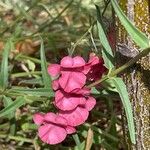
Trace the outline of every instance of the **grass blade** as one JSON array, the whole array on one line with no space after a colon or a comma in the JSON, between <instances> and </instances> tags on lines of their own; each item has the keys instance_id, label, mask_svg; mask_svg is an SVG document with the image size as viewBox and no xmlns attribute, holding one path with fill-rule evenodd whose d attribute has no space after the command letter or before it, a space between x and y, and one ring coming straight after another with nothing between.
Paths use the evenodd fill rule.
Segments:
<instances>
[{"instance_id":1,"label":"grass blade","mask_svg":"<svg viewBox=\"0 0 150 150\"><path fill-rule=\"evenodd\" d=\"M51 86L51 80L50 76L47 71L47 64L45 55L44 46L42 38L41 39L41 46L40 50L41 64L42 76L44 84L45 89L46 88L50 88L52 91Z\"/></svg>"},{"instance_id":2,"label":"grass blade","mask_svg":"<svg viewBox=\"0 0 150 150\"><path fill-rule=\"evenodd\" d=\"M10 53L12 43L11 40L8 40L4 48L3 54L2 57L1 67L0 74L0 86L3 90L4 89L8 86L8 75L9 77L8 70L8 63L9 51Z\"/></svg>"},{"instance_id":3,"label":"grass blade","mask_svg":"<svg viewBox=\"0 0 150 150\"><path fill-rule=\"evenodd\" d=\"M13 100L9 97L3 96L3 102L5 109L7 107L13 103ZM11 110L10 115L9 113L7 117L10 119L14 117L15 113L12 111Z\"/></svg>"},{"instance_id":4,"label":"grass blade","mask_svg":"<svg viewBox=\"0 0 150 150\"><path fill-rule=\"evenodd\" d=\"M41 88L33 89L27 88L29 89L19 88L14 88L8 91L11 93L11 92L25 94L35 96L40 96L53 97L54 95L52 91L48 88Z\"/></svg>"},{"instance_id":5,"label":"grass blade","mask_svg":"<svg viewBox=\"0 0 150 150\"><path fill-rule=\"evenodd\" d=\"M16 110L18 108L25 104L26 101L25 100L23 97L16 97L18 98L9 105L2 110L0 112L0 117L2 117L6 116L11 113L11 112Z\"/></svg>"}]
</instances>

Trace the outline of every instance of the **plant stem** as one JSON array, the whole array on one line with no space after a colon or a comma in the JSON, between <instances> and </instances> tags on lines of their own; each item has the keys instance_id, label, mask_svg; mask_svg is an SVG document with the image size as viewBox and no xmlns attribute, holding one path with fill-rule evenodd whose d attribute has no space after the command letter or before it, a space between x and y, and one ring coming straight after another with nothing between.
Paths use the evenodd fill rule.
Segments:
<instances>
[{"instance_id":1,"label":"plant stem","mask_svg":"<svg viewBox=\"0 0 150 150\"><path fill-rule=\"evenodd\" d=\"M96 81L97 82L92 83L86 87L90 88L97 85L102 82L112 77L113 77L122 72L126 69L130 67L135 63L141 58L147 55L150 51L150 47L149 47L145 49L136 56L122 66L117 69L113 71L109 74L101 79Z\"/></svg>"},{"instance_id":2,"label":"plant stem","mask_svg":"<svg viewBox=\"0 0 150 150\"><path fill-rule=\"evenodd\" d=\"M13 136L4 134L0 134L0 138L9 138L10 140L23 141L21 142L33 143L33 140L26 138L18 136Z\"/></svg>"},{"instance_id":3,"label":"plant stem","mask_svg":"<svg viewBox=\"0 0 150 150\"><path fill-rule=\"evenodd\" d=\"M20 60L24 59L27 60L27 59L39 64L41 64L41 61L39 59L27 56L26 55L18 54L15 58L15 60L22 59Z\"/></svg>"},{"instance_id":4,"label":"plant stem","mask_svg":"<svg viewBox=\"0 0 150 150\"><path fill-rule=\"evenodd\" d=\"M27 72L15 73L11 75L11 78L22 77L32 75L40 75L41 73L41 71L36 71L32 72Z\"/></svg>"},{"instance_id":5,"label":"plant stem","mask_svg":"<svg viewBox=\"0 0 150 150\"><path fill-rule=\"evenodd\" d=\"M88 35L95 24L95 21L89 28L79 39L79 40L76 41L76 43L74 43L70 51L70 53L71 57L77 45Z\"/></svg>"},{"instance_id":6,"label":"plant stem","mask_svg":"<svg viewBox=\"0 0 150 150\"><path fill-rule=\"evenodd\" d=\"M110 74L109 76L112 77L120 73L131 66L135 63L141 58L147 55L150 51L150 47L149 47L145 49L133 58L122 66L115 70L111 73Z\"/></svg>"}]
</instances>

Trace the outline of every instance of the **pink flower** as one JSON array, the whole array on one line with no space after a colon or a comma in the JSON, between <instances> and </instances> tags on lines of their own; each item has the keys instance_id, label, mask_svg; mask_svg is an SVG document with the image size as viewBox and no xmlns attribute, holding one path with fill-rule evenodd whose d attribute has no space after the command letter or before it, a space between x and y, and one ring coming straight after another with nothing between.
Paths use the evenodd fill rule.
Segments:
<instances>
[{"instance_id":1,"label":"pink flower","mask_svg":"<svg viewBox=\"0 0 150 150\"><path fill-rule=\"evenodd\" d=\"M84 107L89 111L91 111L94 107L96 105L96 101L95 98L94 98L90 96L89 96L87 101L86 102L86 103Z\"/></svg>"},{"instance_id":2,"label":"pink flower","mask_svg":"<svg viewBox=\"0 0 150 150\"><path fill-rule=\"evenodd\" d=\"M81 106L76 107L74 110L68 111L59 111L59 115L65 118L66 118L67 121L68 119L68 123L70 126L74 126L74 127L82 124L87 120L89 113L89 111L83 107Z\"/></svg>"},{"instance_id":3,"label":"pink flower","mask_svg":"<svg viewBox=\"0 0 150 150\"><path fill-rule=\"evenodd\" d=\"M49 144L56 144L60 143L66 138L67 134L71 134L77 131L75 130L77 129L73 128L84 123L87 119L89 115L89 111L91 111L94 107L96 103L96 100L92 97L90 95L90 89L89 89L85 87L87 77L89 81L100 79L102 75L106 70L106 69L103 65L103 61L102 59L97 57L94 53L92 53L88 62L89 63L85 63L84 59L82 57L78 56L72 58L72 57L68 56L64 57L61 61L59 66L59 64L53 64L49 65L48 69L48 73L52 76L54 80L52 82L52 87L55 91L55 98L54 105L58 108L58 112L57 114L51 113L52 112L46 114L38 113L34 115L33 119L35 123L39 126L38 133L39 136L42 141Z\"/></svg>"},{"instance_id":4,"label":"pink flower","mask_svg":"<svg viewBox=\"0 0 150 150\"><path fill-rule=\"evenodd\" d=\"M57 92L56 90L55 97L55 104L57 107L58 108L61 110L65 111L67 110L71 110L75 109L78 105L82 105L86 103L86 98L82 95L72 94L63 92L62 90L58 90Z\"/></svg>"},{"instance_id":5,"label":"pink flower","mask_svg":"<svg viewBox=\"0 0 150 150\"><path fill-rule=\"evenodd\" d=\"M33 121L34 119L35 124L40 125L44 122L44 114L40 113L36 113L38 114L34 114Z\"/></svg>"},{"instance_id":6,"label":"pink flower","mask_svg":"<svg viewBox=\"0 0 150 150\"><path fill-rule=\"evenodd\" d=\"M75 109L68 111L61 111L60 109L59 114L59 115L63 117L68 121L68 125L73 126L77 126L82 124L87 120L89 113L90 110L95 106L96 102L97 101L93 98L91 97L87 97L89 98L87 99L85 104L77 106Z\"/></svg>"},{"instance_id":7,"label":"pink flower","mask_svg":"<svg viewBox=\"0 0 150 150\"><path fill-rule=\"evenodd\" d=\"M72 71L62 71L62 75L59 79L59 83L61 87L62 87L64 91L68 92L68 93L76 89L80 89L79 88L81 89L85 84L86 80L86 76L81 72L77 72L76 70L72 69Z\"/></svg>"},{"instance_id":8,"label":"pink flower","mask_svg":"<svg viewBox=\"0 0 150 150\"><path fill-rule=\"evenodd\" d=\"M85 66L85 70L87 73L87 77L89 81L95 81L101 78L103 73L106 72L107 69L106 68L103 64L104 64L103 59L96 56L94 55L96 54L92 53L91 52L89 61Z\"/></svg>"},{"instance_id":9,"label":"pink flower","mask_svg":"<svg viewBox=\"0 0 150 150\"><path fill-rule=\"evenodd\" d=\"M86 94L86 96L90 94L90 91L91 89L84 87L81 89L76 89L71 92L71 93L83 95L85 96Z\"/></svg>"},{"instance_id":10,"label":"pink flower","mask_svg":"<svg viewBox=\"0 0 150 150\"><path fill-rule=\"evenodd\" d=\"M86 81L86 77L84 73L84 70L85 62L83 58L79 56L77 56L73 58L69 56L65 56L61 61L60 65L56 64L49 65L48 69L48 73L53 77L58 77L56 76L60 75L58 82L62 89L67 92L70 92L76 89L80 89L84 86Z\"/></svg>"},{"instance_id":11,"label":"pink flower","mask_svg":"<svg viewBox=\"0 0 150 150\"><path fill-rule=\"evenodd\" d=\"M46 143L49 144L56 144L60 143L66 138L67 134L70 134L75 132L77 130L73 127L69 126L66 119L61 116L57 115L53 113L49 113L45 114L38 113L34 115L33 119L36 124L40 126L38 130L38 134L41 140Z\"/></svg>"},{"instance_id":12,"label":"pink flower","mask_svg":"<svg viewBox=\"0 0 150 150\"><path fill-rule=\"evenodd\" d=\"M60 71L60 65L56 64L50 64L48 67L48 73L53 77L55 77L59 75Z\"/></svg>"},{"instance_id":13,"label":"pink flower","mask_svg":"<svg viewBox=\"0 0 150 150\"><path fill-rule=\"evenodd\" d=\"M53 90L58 90L60 87L58 80L57 78L57 80L53 80L52 82L52 86Z\"/></svg>"},{"instance_id":14,"label":"pink flower","mask_svg":"<svg viewBox=\"0 0 150 150\"><path fill-rule=\"evenodd\" d=\"M73 58L69 56L64 57L61 61L60 65L62 66L60 67L69 68L76 68L83 67L85 64L85 62L83 58L79 56L77 56Z\"/></svg>"}]
</instances>

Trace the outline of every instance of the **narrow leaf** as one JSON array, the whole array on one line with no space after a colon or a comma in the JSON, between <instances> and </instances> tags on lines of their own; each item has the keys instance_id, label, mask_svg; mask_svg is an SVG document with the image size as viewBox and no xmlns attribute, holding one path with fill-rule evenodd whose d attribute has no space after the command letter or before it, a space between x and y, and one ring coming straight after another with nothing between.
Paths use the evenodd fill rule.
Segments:
<instances>
[{"instance_id":1,"label":"narrow leaf","mask_svg":"<svg viewBox=\"0 0 150 150\"><path fill-rule=\"evenodd\" d=\"M115 142L118 142L119 140L119 139L105 131L95 126L90 127L92 128L92 130L96 132L105 137L106 137ZM102 139L102 141L103 141L103 140Z\"/></svg>"},{"instance_id":2,"label":"narrow leaf","mask_svg":"<svg viewBox=\"0 0 150 150\"><path fill-rule=\"evenodd\" d=\"M100 41L103 47L102 51L102 55L104 60L105 66L110 70L112 70L114 67L113 63L114 59L114 57L112 51L112 50L107 39L107 37L104 30L103 25L101 14L99 9L97 5L96 4L97 14L97 21L98 33Z\"/></svg>"},{"instance_id":3,"label":"narrow leaf","mask_svg":"<svg viewBox=\"0 0 150 150\"><path fill-rule=\"evenodd\" d=\"M126 87L126 86L121 78L112 78L112 80L117 89L122 101L123 105L123 106L125 110L126 115L128 124L129 132L131 140L132 143L135 144L135 129L133 117L131 104L129 98L128 93Z\"/></svg>"},{"instance_id":4,"label":"narrow leaf","mask_svg":"<svg viewBox=\"0 0 150 150\"><path fill-rule=\"evenodd\" d=\"M0 117L3 117L9 114L10 114L10 112L14 111L18 108L25 104L25 99L22 97L16 97L18 98L14 101L13 102L13 103L6 107L2 110L0 112Z\"/></svg>"},{"instance_id":5,"label":"narrow leaf","mask_svg":"<svg viewBox=\"0 0 150 150\"><path fill-rule=\"evenodd\" d=\"M20 127L24 130L23 131L33 130L37 130L37 127L39 127L35 124L29 123L25 123Z\"/></svg>"},{"instance_id":6,"label":"narrow leaf","mask_svg":"<svg viewBox=\"0 0 150 150\"><path fill-rule=\"evenodd\" d=\"M0 86L3 90L4 89L7 87L8 83L8 59L9 53L11 49L11 43L12 45L11 40L8 40L4 48L3 54L2 57L1 67L0 74Z\"/></svg>"},{"instance_id":7,"label":"narrow leaf","mask_svg":"<svg viewBox=\"0 0 150 150\"><path fill-rule=\"evenodd\" d=\"M4 117L7 117L9 120L10 126L9 130L10 128L10 134L13 135L15 134L16 130L16 123L15 114L15 110L12 111L11 110L9 114ZM12 104L13 102L13 100L9 97L3 96L3 100L4 106L5 108Z\"/></svg>"},{"instance_id":8,"label":"narrow leaf","mask_svg":"<svg viewBox=\"0 0 150 150\"><path fill-rule=\"evenodd\" d=\"M96 87L92 87L91 90L91 94L100 95L102 93L95 88Z\"/></svg>"},{"instance_id":9,"label":"narrow leaf","mask_svg":"<svg viewBox=\"0 0 150 150\"><path fill-rule=\"evenodd\" d=\"M33 89L27 88L29 89L19 88L21 89L17 88L15 88L10 90L9 91L9 92L13 92L25 94L30 95L36 96L40 96L53 97L54 95L52 91L48 88L41 88Z\"/></svg>"},{"instance_id":10,"label":"narrow leaf","mask_svg":"<svg viewBox=\"0 0 150 150\"><path fill-rule=\"evenodd\" d=\"M128 33L137 45L141 47L140 48L144 49L148 47L150 43L149 42L148 37L146 37L146 35L137 28L132 23L126 16L121 9L116 1L117 0L111 0L112 5L120 21L125 28Z\"/></svg>"},{"instance_id":11,"label":"narrow leaf","mask_svg":"<svg viewBox=\"0 0 150 150\"><path fill-rule=\"evenodd\" d=\"M110 79L109 79L105 80L105 81L101 83L105 89L110 90L108 91L118 92L116 89L116 88L112 80Z\"/></svg>"},{"instance_id":12,"label":"narrow leaf","mask_svg":"<svg viewBox=\"0 0 150 150\"><path fill-rule=\"evenodd\" d=\"M79 145L74 147L74 150L85 150L85 141L84 141Z\"/></svg>"},{"instance_id":13,"label":"narrow leaf","mask_svg":"<svg viewBox=\"0 0 150 150\"><path fill-rule=\"evenodd\" d=\"M78 134L74 134L73 137L74 140L77 146L81 144Z\"/></svg>"},{"instance_id":14,"label":"narrow leaf","mask_svg":"<svg viewBox=\"0 0 150 150\"><path fill-rule=\"evenodd\" d=\"M22 80L20 81L18 85L23 84L37 85L41 85L42 87L43 84L41 78L33 78L35 79Z\"/></svg>"},{"instance_id":15,"label":"narrow leaf","mask_svg":"<svg viewBox=\"0 0 150 150\"><path fill-rule=\"evenodd\" d=\"M47 66L45 54L43 41L41 37L41 46L40 50L41 64L42 76L45 88L51 88L51 79L49 75L48 74L47 70Z\"/></svg>"},{"instance_id":16,"label":"narrow leaf","mask_svg":"<svg viewBox=\"0 0 150 150\"><path fill-rule=\"evenodd\" d=\"M85 148L85 143L82 142L81 144L78 134L74 134L73 136L74 142L75 140L76 145L74 149L77 150L84 150Z\"/></svg>"},{"instance_id":17,"label":"narrow leaf","mask_svg":"<svg viewBox=\"0 0 150 150\"><path fill-rule=\"evenodd\" d=\"M3 96L3 103L5 108L12 104L13 102L13 100L9 97ZM13 118L15 114L14 111L11 111L10 114L9 113L7 117L10 119Z\"/></svg>"}]
</instances>

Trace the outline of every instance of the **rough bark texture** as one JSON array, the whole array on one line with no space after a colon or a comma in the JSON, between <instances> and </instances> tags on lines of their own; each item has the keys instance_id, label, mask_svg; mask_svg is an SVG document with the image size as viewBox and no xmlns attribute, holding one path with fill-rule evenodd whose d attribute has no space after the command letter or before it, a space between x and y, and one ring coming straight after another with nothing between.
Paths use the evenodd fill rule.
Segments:
<instances>
[{"instance_id":1,"label":"rough bark texture","mask_svg":"<svg viewBox=\"0 0 150 150\"><path fill-rule=\"evenodd\" d=\"M136 130L136 145L132 145L129 141L127 134L125 134L125 137L128 149L137 150L149 150L150 148L150 53L148 56L144 57L125 73L122 75L125 82L127 86L132 106L133 111ZM142 31L148 36L150 36L150 5L150 1L148 0L119 0L119 4L124 12L132 22L134 22L135 26L137 27ZM124 47L121 51L122 54L119 53L117 56L118 64L119 65L123 64L136 54L139 48L133 42L123 27L118 20L119 19L116 19L117 31L117 44L122 45ZM119 45L116 51L120 51ZM127 133L127 127L125 127L125 133ZM122 55L126 55L128 57L126 57ZM128 49L125 48L126 47L127 45Z\"/></svg>"}]
</instances>

